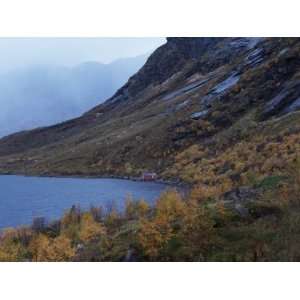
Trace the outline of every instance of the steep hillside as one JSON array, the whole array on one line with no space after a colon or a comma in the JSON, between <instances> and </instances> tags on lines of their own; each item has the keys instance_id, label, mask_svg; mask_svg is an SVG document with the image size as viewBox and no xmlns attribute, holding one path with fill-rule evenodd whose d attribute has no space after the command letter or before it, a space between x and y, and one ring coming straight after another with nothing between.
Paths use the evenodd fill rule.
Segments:
<instances>
[{"instance_id":1,"label":"steep hillside","mask_svg":"<svg viewBox=\"0 0 300 300\"><path fill-rule=\"evenodd\" d=\"M281 172L289 162L294 160L299 152L300 130L300 39L296 38L169 38L166 43L154 52L140 71L133 76L129 80L114 96L78 118L57 125L14 134L0 140L0 172L5 173L16 173L46 175L106 175L139 176L143 170L153 170L163 178L178 179L192 183L202 183L206 185L220 184L226 191L237 185L244 184L254 176L263 176Z\"/></svg>"}]
</instances>

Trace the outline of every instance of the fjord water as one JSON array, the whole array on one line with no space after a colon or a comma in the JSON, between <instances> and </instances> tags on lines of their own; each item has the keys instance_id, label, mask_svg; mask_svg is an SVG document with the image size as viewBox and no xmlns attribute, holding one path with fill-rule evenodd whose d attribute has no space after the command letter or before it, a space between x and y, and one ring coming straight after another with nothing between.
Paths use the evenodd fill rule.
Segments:
<instances>
[{"instance_id":1,"label":"fjord water","mask_svg":"<svg viewBox=\"0 0 300 300\"><path fill-rule=\"evenodd\" d=\"M144 199L150 204L154 202L162 191L166 189L166 185L152 182L144 182L116 179L92 179L40 177L28 177L8 175L0 175L0 229L11 226L30 225L33 218L42 216L49 220L54 220L62 216L63 213L73 205L77 204L84 209L88 209L91 205L95 206L113 204L120 210L124 207L126 197L129 195L134 199Z\"/></svg>"}]
</instances>

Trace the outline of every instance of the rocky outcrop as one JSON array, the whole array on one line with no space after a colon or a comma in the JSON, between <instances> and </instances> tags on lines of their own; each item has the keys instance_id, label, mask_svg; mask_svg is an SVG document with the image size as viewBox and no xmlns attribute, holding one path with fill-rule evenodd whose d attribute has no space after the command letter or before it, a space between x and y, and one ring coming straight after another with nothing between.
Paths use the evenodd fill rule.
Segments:
<instances>
[{"instance_id":1,"label":"rocky outcrop","mask_svg":"<svg viewBox=\"0 0 300 300\"><path fill-rule=\"evenodd\" d=\"M277 95L265 104L262 114L263 119L267 119L269 117L282 113L286 113L294 111L300 108L300 100L299 102L300 94L300 81L293 81L285 86Z\"/></svg>"},{"instance_id":2,"label":"rocky outcrop","mask_svg":"<svg viewBox=\"0 0 300 300\"><path fill-rule=\"evenodd\" d=\"M143 68L128 80L127 84L120 89L113 97L108 100L106 104L110 104L126 100L135 96L144 89L149 86L161 83L168 79L174 74L182 69L186 62L190 60L197 60L209 50L211 51L213 47L223 40L222 38L167 38L167 43L156 50L149 58Z\"/></svg>"},{"instance_id":3,"label":"rocky outcrop","mask_svg":"<svg viewBox=\"0 0 300 300\"><path fill-rule=\"evenodd\" d=\"M243 217L247 217L249 214L249 203L253 202L257 200L260 193L260 191L259 190L248 187L240 187L224 194L222 200L225 206L228 208L235 210L239 215Z\"/></svg>"}]
</instances>

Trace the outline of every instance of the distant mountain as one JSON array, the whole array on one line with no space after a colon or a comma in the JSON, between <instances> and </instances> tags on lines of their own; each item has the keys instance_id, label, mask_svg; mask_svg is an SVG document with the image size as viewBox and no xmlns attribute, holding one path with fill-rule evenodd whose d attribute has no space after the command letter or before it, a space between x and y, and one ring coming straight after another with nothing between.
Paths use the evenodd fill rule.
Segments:
<instances>
[{"instance_id":1,"label":"distant mountain","mask_svg":"<svg viewBox=\"0 0 300 300\"><path fill-rule=\"evenodd\" d=\"M108 64L103 64L96 62L88 62L80 64L74 67L52 66L45 65L39 66L31 66L27 68L15 70L5 74L0 74L0 102L1 106L0 115L0 136L2 136L18 131L31 129L37 127L49 125L79 116L85 111L102 102L109 97L120 87L146 62L147 55L137 57L120 59Z\"/></svg>"}]
</instances>

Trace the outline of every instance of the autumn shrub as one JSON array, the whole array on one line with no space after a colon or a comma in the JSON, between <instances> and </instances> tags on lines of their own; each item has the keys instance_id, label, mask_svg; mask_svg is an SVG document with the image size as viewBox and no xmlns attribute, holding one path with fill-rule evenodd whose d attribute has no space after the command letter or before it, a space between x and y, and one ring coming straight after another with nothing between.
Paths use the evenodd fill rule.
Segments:
<instances>
[{"instance_id":1,"label":"autumn shrub","mask_svg":"<svg viewBox=\"0 0 300 300\"><path fill-rule=\"evenodd\" d=\"M88 212L82 214L80 225L79 234L78 234L80 241L84 243L91 242L99 240L101 236L105 234L105 228L100 223L95 221L92 215Z\"/></svg>"},{"instance_id":2,"label":"autumn shrub","mask_svg":"<svg viewBox=\"0 0 300 300\"><path fill-rule=\"evenodd\" d=\"M75 251L71 244L71 240L67 237L62 235L54 239L49 238L44 234L37 234L32 240L29 246L29 250L33 261L52 261L56 262L61 261L68 261L72 259L75 254Z\"/></svg>"},{"instance_id":3,"label":"autumn shrub","mask_svg":"<svg viewBox=\"0 0 300 300\"><path fill-rule=\"evenodd\" d=\"M137 236L138 245L145 257L151 260L159 259L164 260L172 260L173 253L168 253L167 249L168 249L170 245L176 238L181 227L182 220L186 210L186 204L179 193L175 190L169 190L161 195L156 204L153 217L149 219L142 219L140 222L140 229Z\"/></svg>"},{"instance_id":4,"label":"autumn shrub","mask_svg":"<svg viewBox=\"0 0 300 300\"><path fill-rule=\"evenodd\" d=\"M27 258L28 251L27 251L26 247L19 238L18 230L12 228L8 228L3 231L0 240L0 261L8 262L11 261L21 261L25 259L23 258Z\"/></svg>"},{"instance_id":5,"label":"autumn shrub","mask_svg":"<svg viewBox=\"0 0 300 300\"><path fill-rule=\"evenodd\" d=\"M204 261L208 253L211 249L212 245L214 245L216 236L216 232L214 227L215 223L213 219L210 214L208 209L198 205L198 204L189 203L188 209L183 219L182 226L181 230L179 234L182 242L182 249L181 251L182 255L181 260Z\"/></svg>"},{"instance_id":6,"label":"autumn shrub","mask_svg":"<svg viewBox=\"0 0 300 300\"><path fill-rule=\"evenodd\" d=\"M128 220L132 220L146 217L146 216L149 212L149 208L150 210L148 203L144 200L135 201L130 198L128 198L126 199L125 210L125 216Z\"/></svg>"}]
</instances>

